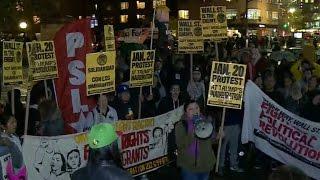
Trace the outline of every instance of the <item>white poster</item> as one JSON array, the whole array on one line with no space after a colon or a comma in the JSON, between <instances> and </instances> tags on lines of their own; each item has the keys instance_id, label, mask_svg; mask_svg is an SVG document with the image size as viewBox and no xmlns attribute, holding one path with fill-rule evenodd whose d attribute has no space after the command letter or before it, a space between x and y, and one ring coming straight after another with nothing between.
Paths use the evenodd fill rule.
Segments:
<instances>
[{"instance_id":1,"label":"white poster","mask_svg":"<svg viewBox=\"0 0 320 180\"><path fill-rule=\"evenodd\" d=\"M245 97L245 110L242 134L242 143L253 142L258 149L273 158L287 165L297 167L309 176L316 179L320 179L320 124L318 123L312 122L296 115L288 111L279 105L262 92L252 81L249 81L246 86Z\"/></svg>"},{"instance_id":2,"label":"white poster","mask_svg":"<svg viewBox=\"0 0 320 180\"><path fill-rule=\"evenodd\" d=\"M80 168L86 166L87 160L88 160L89 148L87 141L87 133L76 134L51 137L25 136L24 140L23 149L23 153L24 161L27 167L28 175L28 179L33 180L70 180L70 175Z\"/></svg>"},{"instance_id":3,"label":"white poster","mask_svg":"<svg viewBox=\"0 0 320 180\"><path fill-rule=\"evenodd\" d=\"M0 157L1 169L2 167L1 174L2 172L1 177L3 180L8 180L7 171L6 169L8 164L9 160L11 160L11 155L9 154L5 155Z\"/></svg>"}]
</instances>

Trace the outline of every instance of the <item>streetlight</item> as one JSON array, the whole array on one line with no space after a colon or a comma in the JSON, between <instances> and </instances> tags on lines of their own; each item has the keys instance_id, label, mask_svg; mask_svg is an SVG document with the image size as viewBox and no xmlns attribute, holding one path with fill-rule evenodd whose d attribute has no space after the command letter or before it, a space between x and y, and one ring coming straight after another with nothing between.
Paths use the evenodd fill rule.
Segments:
<instances>
[{"instance_id":1,"label":"streetlight","mask_svg":"<svg viewBox=\"0 0 320 180\"><path fill-rule=\"evenodd\" d=\"M25 21L23 21L19 23L19 27L22 29L26 29L28 25Z\"/></svg>"},{"instance_id":2,"label":"streetlight","mask_svg":"<svg viewBox=\"0 0 320 180\"><path fill-rule=\"evenodd\" d=\"M290 8L289 11L289 13L293 13L297 11L296 10L295 8Z\"/></svg>"}]
</instances>

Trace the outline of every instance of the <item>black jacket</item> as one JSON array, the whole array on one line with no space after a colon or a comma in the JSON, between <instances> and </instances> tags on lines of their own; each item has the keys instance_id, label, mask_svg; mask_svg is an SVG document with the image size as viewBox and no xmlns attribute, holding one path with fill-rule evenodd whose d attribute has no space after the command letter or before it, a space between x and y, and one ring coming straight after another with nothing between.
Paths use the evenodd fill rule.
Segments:
<instances>
[{"instance_id":1,"label":"black jacket","mask_svg":"<svg viewBox=\"0 0 320 180\"><path fill-rule=\"evenodd\" d=\"M76 172L72 174L71 179L72 180L133 180L132 176L126 171L118 167L114 164L109 162L104 162L106 163L102 163L99 165L93 165L91 166L89 165L76 171Z\"/></svg>"}]
</instances>

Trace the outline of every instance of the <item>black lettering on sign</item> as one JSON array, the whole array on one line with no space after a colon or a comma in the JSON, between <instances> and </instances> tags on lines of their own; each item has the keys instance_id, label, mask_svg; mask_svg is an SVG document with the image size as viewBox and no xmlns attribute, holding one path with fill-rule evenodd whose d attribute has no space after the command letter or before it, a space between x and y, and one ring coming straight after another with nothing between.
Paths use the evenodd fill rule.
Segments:
<instances>
[{"instance_id":1,"label":"black lettering on sign","mask_svg":"<svg viewBox=\"0 0 320 180\"><path fill-rule=\"evenodd\" d=\"M153 60L154 58L154 51L148 51L147 54L147 60Z\"/></svg>"},{"instance_id":2,"label":"black lettering on sign","mask_svg":"<svg viewBox=\"0 0 320 180\"><path fill-rule=\"evenodd\" d=\"M213 73L226 75L230 75L231 73L229 71L229 64L215 63L213 69Z\"/></svg>"},{"instance_id":3,"label":"black lettering on sign","mask_svg":"<svg viewBox=\"0 0 320 180\"><path fill-rule=\"evenodd\" d=\"M242 66L237 65L233 65L234 70L232 74L233 76L237 76L242 77L244 74L244 67Z\"/></svg>"},{"instance_id":4,"label":"black lettering on sign","mask_svg":"<svg viewBox=\"0 0 320 180\"><path fill-rule=\"evenodd\" d=\"M53 51L53 43L49 42L45 42L44 45L45 47L45 51Z\"/></svg>"}]
</instances>

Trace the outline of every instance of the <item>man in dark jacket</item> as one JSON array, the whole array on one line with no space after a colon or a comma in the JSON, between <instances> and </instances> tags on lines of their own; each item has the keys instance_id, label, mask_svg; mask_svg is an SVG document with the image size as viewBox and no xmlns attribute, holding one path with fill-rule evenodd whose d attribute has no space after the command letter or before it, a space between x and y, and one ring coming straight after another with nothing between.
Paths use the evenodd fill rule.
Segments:
<instances>
[{"instance_id":1,"label":"man in dark jacket","mask_svg":"<svg viewBox=\"0 0 320 180\"><path fill-rule=\"evenodd\" d=\"M117 149L117 135L114 128L111 124L106 123L102 123L93 126L88 136L88 141L90 149L88 162L87 166L76 171L71 177L72 180L129 180L133 180L132 176L120 166L121 161L119 156L118 158L119 153Z\"/></svg>"},{"instance_id":2,"label":"man in dark jacket","mask_svg":"<svg viewBox=\"0 0 320 180\"><path fill-rule=\"evenodd\" d=\"M120 120L132 120L137 118L138 116L137 110L136 109L132 102L130 93L129 88L127 85L119 85L119 86L117 89L118 98L115 103L115 108L117 112L119 121Z\"/></svg>"},{"instance_id":3,"label":"man in dark jacket","mask_svg":"<svg viewBox=\"0 0 320 180\"><path fill-rule=\"evenodd\" d=\"M180 85L176 82L171 85L170 92L169 96L166 97L161 100L159 104L158 111L158 115L163 114L175 109L184 104L184 99L182 95L181 96Z\"/></svg>"}]
</instances>

